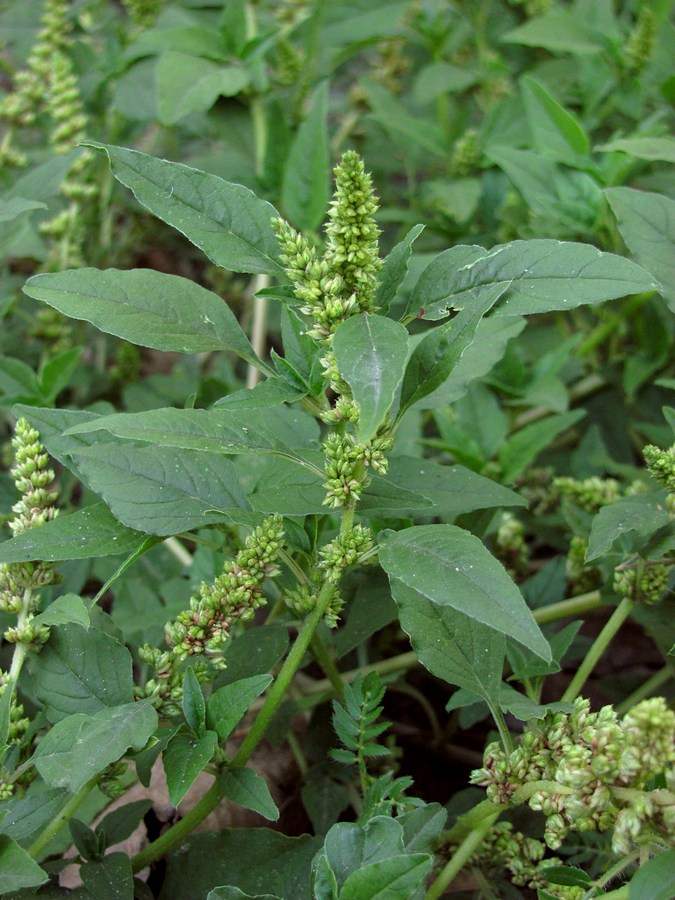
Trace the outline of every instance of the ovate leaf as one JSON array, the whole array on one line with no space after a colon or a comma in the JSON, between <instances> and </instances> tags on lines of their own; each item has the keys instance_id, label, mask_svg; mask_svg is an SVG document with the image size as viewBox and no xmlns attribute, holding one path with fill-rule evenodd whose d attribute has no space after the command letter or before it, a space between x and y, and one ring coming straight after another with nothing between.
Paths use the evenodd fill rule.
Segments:
<instances>
[{"instance_id":1,"label":"ovate leaf","mask_svg":"<svg viewBox=\"0 0 675 900\"><path fill-rule=\"evenodd\" d=\"M622 498L613 503L601 508L593 520L586 557L586 561L592 561L606 553L620 536L633 531L640 537L647 537L657 530L672 521L666 505L666 491L659 491Z\"/></svg>"},{"instance_id":2,"label":"ovate leaf","mask_svg":"<svg viewBox=\"0 0 675 900\"><path fill-rule=\"evenodd\" d=\"M233 768L226 771L222 777L222 784L225 795L231 800L239 805L257 812L268 820L277 821L279 817L279 811L271 795L265 779L249 768Z\"/></svg>"},{"instance_id":3,"label":"ovate leaf","mask_svg":"<svg viewBox=\"0 0 675 900\"><path fill-rule=\"evenodd\" d=\"M124 270L83 268L33 276L25 285L24 292L35 299L45 302L70 317L89 321L101 330L142 346L168 351L195 353L217 350L230 350L248 361L257 359L249 342L227 304L215 294L188 279L147 269Z\"/></svg>"},{"instance_id":4,"label":"ovate leaf","mask_svg":"<svg viewBox=\"0 0 675 900\"><path fill-rule=\"evenodd\" d=\"M272 677L268 675L257 675L244 678L216 690L209 699L207 703L207 724L216 731L220 742L226 740L249 707L272 681Z\"/></svg>"},{"instance_id":5,"label":"ovate leaf","mask_svg":"<svg viewBox=\"0 0 675 900\"><path fill-rule=\"evenodd\" d=\"M113 707L130 702L133 698L132 658L127 648L105 632L93 629L87 630L76 623L53 628L49 640L40 653L31 657L31 669L36 697L45 705L46 715L52 723L76 713L94 714L104 708Z\"/></svg>"},{"instance_id":6,"label":"ovate leaf","mask_svg":"<svg viewBox=\"0 0 675 900\"><path fill-rule=\"evenodd\" d=\"M49 731L39 744L33 758L36 766L46 783L55 787L68 787L73 793L77 792L94 776L122 757L130 748L137 751L142 749L157 726L158 719L157 714L149 701L139 701L108 709L103 709L94 716L79 714L61 720Z\"/></svg>"},{"instance_id":7,"label":"ovate leaf","mask_svg":"<svg viewBox=\"0 0 675 900\"><path fill-rule=\"evenodd\" d=\"M87 145L107 153L114 177L132 190L138 201L155 215L174 227L204 252L215 264L237 272L262 273L278 275L283 271L278 260L279 249L270 222L279 215L270 204L260 199L244 186L228 182L218 177L184 165L153 157L137 151L88 141Z\"/></svg>"},{"instance_id":8,"label":"ovate leaf","mask_svg":"<svg viewBox=\"0 0 675 900\"><path fill-rule=\"evenodd\" d=\"M392 582L392 593L399 609L399 620L402 628L408 635L420 663L437 677L482 697L493 709L499 706L502 673L506 646L504 635L447 605L437 604L400 582Z\"/></svg>"},{"instance_id":9,"label":"ovate leaf","mask_svg":"<svg viewBox=\"0 0 675 900\"><path fill-rule=\"evenodd\" d=\"M333 346L340 374L350 386L360 409L358 428L359 440L364 442L372 438L388 412L404 373L408 349L408 337L406 329L397 322L382 316L364 313L350 318L339 327L334 335Z\"/></svg>"},{"instance_id":10,"label":"ovate leaf","mask_svg":"<svg viewBox=\"0 0 675 900\"><path fill-rule=\"evenodd\" d=\"M502 566L489 552L479 539L460 528L450 525L426 525L405 529L391 536L380 549L380 563L389 576L394 598L399 585L405 586L438 606L448 606L522 644L546 661L551 659L550 648L519 591Z\"/></svg>"},{"instance_id":11,"label":"ovate leaf","mask_svg":"<svg viewBox=\"0 0 675 900\"><path fill-rule=\"evenodd\" d=\"M80 476L95 492L101 495L117 518L129 527L150 534L165 536L228 520L227 510L248 509L248 502L241 488L232 462L217 455L165 447L140 447L130 443L117 442L92 445L73 454Z\"/></svg>"},{"instance_id":12,"label":"ovate leaf","mask_svg":"<svg viewBox=\"0 0 675 900\"><path fill-rule=\"evenodd\" d=\"M163 762L166 775L169 798L174 806L179 804L194 781L210 760L214 753L218 742L216 733L212 731L207 731L200 737L183 732L176 734L170 741L163 753Z\"/></svg>"}]
</instances>

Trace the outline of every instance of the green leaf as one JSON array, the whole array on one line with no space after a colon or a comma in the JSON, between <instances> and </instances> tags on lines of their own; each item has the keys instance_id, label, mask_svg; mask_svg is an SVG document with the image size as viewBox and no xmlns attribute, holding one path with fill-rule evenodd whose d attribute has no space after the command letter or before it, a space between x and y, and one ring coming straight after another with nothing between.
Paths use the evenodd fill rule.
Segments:
<instances>
[{"instance_id":1,"label":"green leaf","mask_svg":"<svg viewBox=\"0 0 675 900\"><path fill-rule=\"evenodd\" d=\"M201 737L197 737L191 734L180 732L171 739L163 753L163 764L166 775L169 798L174 807L179 804L196 778L209 762L213 756L218 742L217 734L207 729Z\"/></svg>"},{"instance_id":2,"label":"green leaf","mask_svg":"<svg viewBox=\"0 0 675 900\"><path fill-rule=\"evenodd\" d=\"M117 442L98 444L80 450L73 454L80 477L97 493L102 496L116 517L130 528L161 536L170 535L228 520L227 510L248 509L248 502L241 488L232 462L217 455L163 446L143 447Z\"/></svg>"},{"instance_id":3,"label":"green leaf","mask_svg":"<svg viewBox=\"0 0 675 900\"><path fill-rule=\"evenodd\" d=\"M486 374L503 358L507 348L508 341L521 333L527 323L523 317L493 317L482 318L478 325L474 340L465 349L450 375L442 385L430 394L414 404L417 409L447 407L464 396L472 382Z\"/></svg>"},{"instance_id":4,"label":"green leaf","mask_svg":"<svg viewBox=\"0 0 675 900\"><path fill-rule=\"evenodd\" d=\"M543 220L540 228L575 237L581 234L591 238L595 236L597 219L602 207L602 192L597 180L585 171L579 171L559 164L538 151L519 149L496 145L486 148L485 155L504 171L520 193L531 212ZM584 160L578 164L587 166L588 162Z\"/></svg>"},{"instance_id":5,"label":"green leaf","mask_svg":"<svg viewBox=\"0 0 675 900\"><path fill-rule=\"evenodd\" d=\"M334 873L339 889L350 875L364 865L401 854L404 850L402 826L394 819L387 816L376 816L363 825L356 823L338 823L331 828L325 838L324 849L330 868Z\"/></svg>"},{"instance_id":6,"label":"green leaf","mask_svg":"<svg viewBox=\"0 0 675 900\"><path fill-rule=\"evenodd\" d=\"M397 820L403 830L403 836L404 846L407 853L421 852L431 854L435 852L442 831L445 826L448 815L446 810L438 803L429 803L423 806L412 809L398 816Z\"/></svg>"},{"instance_id":7,"label":"green leaf","mask_svg":"<svg viewBox=\"0 0 675 900\"><path fill-rule=\"evenodd\" d=\"M570 866L559 865L555 866L542 867L541 872L543 878L550 883L565 886L576 886L587 890L591 883L590 876L583 870L579 868Z\"/></svg>"},{"instance_id":8,"label":"green leaf","mask_svg":"<svg viewBox=\"0 0 675 900\"><path fill-rule=\"evenodd\" d=\"M102 858L105 848L99 838L91 828L78 819L74 818L69 821L69 829L76 849L83 859L90 860L98 860Z\"/></svg>"},{"instance_id":9,"label":"green leaf","mask_svg":"<svg viewBox=\"0 0 675 900\"><path fill-rule=\"evenodd\" d=\"M511 580L503 567L488 551L479 539L460 528L450 525L426 525L405 529L389 537L379 551L380 563L389 576L393 595L398 603L397 592L401 584L440 607L450 607L517 641L546 661L551 659L550 648L516 586Z\"/></svg>"},{"instance_id":10,"label":"green leaf","mask_svg":"<svg viewBox=\"0 0 675 900\"><path fill-rule=\"evenodd\" d=\"M574 116L557 102L543 86L529 76L522 78L522 92L528 124L533 137L534 149L557 160L574 164L580 157L588 162L590 151L590 141L582 126Z\"/></svg>"},{"instance_id":11,"label":"green leaf","mask_svg":"<svg viewBox=\"0 0 675 900\"><path fill-rule=\"evenodd\" d=\"M396 244L384 260L383 264L378 276L378 283L375 300L375 307L384 314L388 312L390 305L394 302L398 290L407 274L412 251L412 245L425 228L423 224L414 225L403 240Z\"/></svg>"},{"instance_id":12,"label":"green leaf","mask_svg":"<svg viewBox=\"0 0 675 900\"><path fill-rule=\"evenodd\" d=\"M47 209L46 204L36 201L14 196L6 200L0 198L0 224L11 221L26 211L32 211L38 209Z\"/></svg>"},{"instance_id":13,"label":"green leaf","mask_svg":"<svg viewBox=\"0 0 675 900\"><path fill-rule=\"evenodd\" d=\"M526 500L517 493L490 479L460 465L450 466L442 465L432 460L424 460L417 457L391 457L387 477L393 484L404 485L411 490L433 499L431 514L447 519L452 519L462 514L478 510L504 506L527 506Z\"/></svg>"},{"instance_id":14,"label":"green leaf","mask_svg":"<svg viewBox=\"0 0 675 900\"><path fill-rule=\"evenodd\" d=\"M74 594L66 594L57 598L49 604L45 611L35 616L32 622L33 626L44 625L50 626L75 624L87 629L90 624L89 610L82 598Z\"/></svg>"},{"instance_id":15,"label":"green leaf","mask_svg":"<svg viewBox=\"0 0 675 900\"><path fill-rule=\"evenodd\" d=\"M207 724L217 732L219 742L225 741L253 702L265 690L272 680L271 675L255 675L224 686L215 691L207 702Z\"/></svg>"},{"instance_id":16,"label":"green leaf","mask_svg":"<svg viewBox=\"0 0 675 900\"><path fill-rule=\"evenodd\" d=\"M146 535L125 526L116 519L104 503L98 503L71 513L61 515L39 527L31 529L0 544L0 563L24 562L37 560L56 561L118 555L134 552L147 539Z\"/></svg>"},{"instance_id":17,"label":"green leaf","mask_svg":"<svg viewBox=\"0 0 675 900\"><path fill-rule=\"evenodd\" d=\"M235 391L216 401L213 408L224 409L266 409L278 406L283 403L292 402L303 398L308 392L306 388L289 384L285 379L279 376L272 376L260 382L252 388L245 388Z\"/></svg>"},{"instance_id":18,"label":"green leaf","mask_svg":"<svg viewBox=\"0 0 675 900\"><path fill-rule=\"evenodd\" d=\"M239 93L250 84L250 76L242 66L225 66L221 63L180 52L171 51L161 54L155 69L155 76L157 92L157 109L160 122L165 125L171 125L193 112L207 112L220 96L232 97Z\"/></svg>"},{"instance_id":19,"label":"green leaf","mask_svg":"<svg viewBox=\"0 0 675 900\"><path fill-rule=\"evenodd\" d=\"M56 723L40 742L33 756L35 766L47 784L56 787L67 787L75 794L93 777L123 756L129 748L138 751L142 749L157 726L158 716L149 701L139 701L107 709L103 709L93 716L82 714L73 715Z\"/></svg>"},{"instance_id":20,"label":"green leaf","mask_svg":"<svg viewBox=\"0 0 675 900\"><path fill-rule=\"evenodd\" d=\"M451 321L428 332L417 345L411 355L406 367L401 390L399 417L412 405L430 394L444 383L458 364L465 350L473 343L478 326L484 314L492 307L508 288L509 284L499 284L486 291L473 303L461 310Z\"/></svg>"},{"instance_id":21,"label":"green leaf","mask_svg":"<svg viewBox=\"0 0 675 900\"><path fill-rule=\"evenodd\" d=\"M228 770L223 774L221 783L225 794L230 800L246 808L254 811L272 821L277 821L279 817L279 811L270 793L265 779L249 768L233 768Z\"/></svg>"},{"instance_id":22,"label":"green leaf","mask_svg":"<svg viewBox=\"0 0 675 900\"><path fill-rule=\"evenodd\" d=\"M286 216L297 229L303 232L315 232L322 223L329 200L329 186L328 175L330 160L327 127L328 83L324 81L316 90L309 111L296 130L285 165L281 189L281 204Z\"/></svg>"},{"instance_id":23,"label":"green leaf","mask_svg":"<svg viewBox=\"0 0 675 900\"><path fill-rule=\"evenodd\" d=\"M655 492L622 498L601 508L593 520L590 533L586 561L592 561L606 553L621 535L634 532L641 538L647 538L656 530L668 524L671 520L666 504L667 493L661 490Z\"/></svg>"},{"instance_id":24,"label":"green leaf","mask_svg":"<svg viewBox=\"0 0 675 900\"><path fill-rule=\"evenodd\" d=\"M301 456L291 448L304 445L315 445L318 434L316 423L303 413L283 407L268 409L160 409L143 412L99 417L74 427L70 433L78 435L103 430L125 439L152 443L154 448L164 447L224 454L259 452L277 454L304 462Z\"/></svg>"},{"instance_id":25,"label":"green leaf","mask_svg":"<svg viewBox=\"0 0 675 900\"><path fill-rule=\"evenodd\" d=\"M220 297L188 279L147 269L124 270L83 268L33 276L25 285L24 291L28 296L46 303L68 316L90 322L101 330L139 345L166 351L197 353L215 350L230 350L248 361L256 361L257 357L231 310Z\"/></svg>"},{"instance_id":26,"label":"green leaf","mask_svg":"<svg viewBox=\"0 0 675 900\"><path fill-rule=\"evenodd\" d=\"M48 360L41 369L39 377L41 390L43 395L49 403L53 403L61 392L68 386L72 377L76 371L83 351L83 347L75 347Z\"/></svg>"},{"instance_id":27,"label":"green leaf","mask_svg":"<svg viewBox=\"0 0 675 900\"><path fill-rule=\"evenodd\" d=\"M622 152L634 157L645 160L675 163L675 139L667 136L658 137L638 137L617 139L599 146L595 149L604 152ZM619 188L618 190L626 191L630 188Z\"/></svg>"},{"instance_id":28,"label":"green leaf","mask_svg":"<svg viewBox=\"0 0 675 900\"><path fill-rule=\"evenodd\" d=\"M187 667L184 673L183 682L183 695L182 706L185 719L196 736L201 737L204 733L206 717L206 703L201 686L192 667Z\"/></svg>"},{"instance_id":29,"label":"green leaf","mask_svg":"<svg viewBox=\"0 0 675 900\"><path fill-rule=\"evenodd\" d=\"M410 854L382 860L363 867L352 873L345 882L339 894L339 900L408 900L424 886L432 868L433 858L427 854Z\"/></svg>"},{"instance_id":30,"label":"green leaf","mask_svg":"<svg viewBox=\"0 0 675 900\"><path fill-rule=\"evenodd\" d=\"M97 862L89 862L80 867L80 877L89 894L97 900L134 900L134 877L131 868L131 860L126 853L109 853Z\"/></svg>"},{"instance_id":31,"label":"green leaf","mask_svg":"<svg viewBox=\"0 0 675 900\"><path fill-rule=\"evenodd\" d=\"M662 292L671 310L675 313L675 200L659 194L622 187L605 189L605 194L617 220L620 233L633 256L662 282L663 288Z\"/></svg>"},{"instance_id":32,"label":"green leaf","mask_svg":"<svg viewBox=\"0 0 675 900\"><path fill-rule=\"evenodd\" d=\"M333 348L340 374L350 386L355 400L359 406L358 438L362 443L370 440L386 417L404 373L408 350L408 333L402 325L385 317L364 313L350 318L337 328L333 340Z\"/></svg>"},{"instance_id":33,"label":"green leaf","mask_svg":"<svg viewBox=\"0 0 675 900\"><path fill-rule=\"evenodd\" d=\"M134 883L130 857L126 853L116 852L107 855L99 861L86 863L80 867L80 876L85 887L96 900L134 900Z\"/></svg>"},{"instance_id":34,"label":"green leaf","mask_svg":"<svg viewBox=\"0 0 675 900\"><path fill-rule=\"evenodd\" d=\"M514 241L486 251L479 247L454 247L436 257L422 275L409 303L409 312L420 310L423 318L442 319L451 308L459 309L476 302L483 292L503 284L508 288L505 298L495 309L494 315L521 315L573 308L583 304L596 303L642 291L659 290L659 286L648 272L625 258L602 252L589 245L579 243L537 239L528 241Z\"/></svg>"},{"instance_id":35,"label":"green leaf","mask_svg":"<svg viewBox=\"0 0 675 900\"><path fill-rule=\"evenodd\" d=\"M5 356L0 356L0 390L5 396L4 403L8 402L7 397L13 402L21 400L29 401L39 399L43 401L41 386L37 377L32 368L21 360Z\"/></svg>"},{"instance_id":36,"label":"green leaf","mask_svg":"<svg viewBox=\"0 0 675 900\"><path fill-rule=\"evenodd\" d=\"M567 10L554 10L531 19L524 24L510 31L501 37L501 41L546 49L556 53L570 53L581 56L597 54L607 46L608 40L601 32L589 26L578 16Z\"/></svg>"},{"instance_id":37,"label":"green leaf","mask_svg":"<svg viewBox=\"0 0 675 900\"><path fill-rule=\"evenodd\" d=\"M505 640L503 634L450 607L433 602L419 592L399 581L392 583L392 593L399 609L399 620L402 628L408 635L419 662L434 675L450 684L457 685L481 697L494 709L499 706L502 673L505 654Z\"/></svg>"},{"instance_id":38,"label":"green leaf","mask_svg":"<svg viewBox=\"0 0 675 900\"><path fill-rule=\"evenodd\" d=\"M631 880L628 889L628 900L672 900L673 880L673 872L675 868L675 849L670 849L660 853L640 867Z\"/></svg>"},{"instance_id":39,"label":"green leaf","mask_svg":"<svg viewBox=\"0 0 675 900\"><path fill-rule=\"evenodd\" d=\"M40 653L30 657L30 663L36 697L44 704L47 717L52 723L76 713L94 714L104 708L114 707L131 702L133 695L132 657L127 648L105 632L94 629L87 630L76 624L53 627L49 640Z\"/></svg>"},{"instance_id":40,"label":"green leaf","mask_svg":"<svg viewBox=\"0 0 675 900\"><path fill-rule=\"evenodd\" d=\"M103 836L106 848L125 840L134 832L145 815L153 805L153 800L144 799L129 803L117 808L106 814L102 821L96 826L96 833Z\"/></svg>"},{"instance_id":41,"label":"green leaf","mask_svg":"<svg viewBox=\"0 0 675 900\"><path fill-rule=\"evenodd\" d=\"M505 481L512 482L534 461L540 452L548 447L557 436L571 427L586 414L584 410L575 410L559 415L551 416L537 422L530 423L512 434L499 451L498 460L502 468L502 476Z\"/></svg>"},{"instance_id":42,"label":"green leaf","mask_svg":"<svg viewBox=\"0 0 675 900\"><path fill-rule=\"evenodd\" d=\"M166 874L159 900L175 900L179 898L201 898L222 884L233 885L252 895L269 892L287 900L311 900L309 873L312 859L321 846L321 838L306 836L289 837L267 828L249 828L227 828L218 833L193 835L181 843L179 850L168 857Z\"/></svg>"},{"instance_id":43,"label":"green leaf","mask_svg":"<svg viewBox=\"0 0 675 900\"><path fill-rule=\"evenodd\" d=\"M139 202L157 216L182 233L217 265L239 272L281 275L283 270L278 261L278 245L270 223L279 214L270 204L260 199L246 188L184 165L156 158L133 150L87 141L87 145L108 154L113 175L123 184L131 189Z\"/></svg>"},{"instance_id":44,"label":"green leaf","mask_svg":"<svg viewBox=\"0 0 675 900\"><path fill-rule=\"evenodd\" d=\"M0 833L5 834L22 844L27 845L47 826L62 808L67 798L67 794L62 788L45 789L39 793L19 798L13 798L3 803L3 810L7 813L0 823Z\"/></svg>"},{"instance_id":45,"label":"green leaf","mask_svg":"<svg viewBox=\"0 0 675 900\"><path fill-rule=\"evenodd\" d=\"M538 704L525 695L517 691L510 684L502 683L500 691L499 703L504 712L509 712L519 720L525 722L531 719L543 719L548 713L557 712L571 713L573 709L572 704L563 702L544 704Z\"/></svg>"},{"instance_id":46,"label":"green leaf","mask_svg":"<svg viewBox=\"0 0 675 900\"><path fill-rule=\"evenodd\" d=\"M26 888L35 887L49 880L49 876L29 855L16 841L6 835L0 834L0 880L2 884L2 893L9 893Z\"/></svg>"}]
</instances>

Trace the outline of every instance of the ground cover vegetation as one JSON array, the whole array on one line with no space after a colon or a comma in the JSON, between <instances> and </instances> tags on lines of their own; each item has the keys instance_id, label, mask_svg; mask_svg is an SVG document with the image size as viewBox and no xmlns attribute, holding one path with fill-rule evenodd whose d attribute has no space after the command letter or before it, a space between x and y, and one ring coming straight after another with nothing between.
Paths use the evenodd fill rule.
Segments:
<instances>
[{"instance_id":1,"label":"ground cover vegetation","mask_svg":"<svg viewBox=\"0 0 675 900\"><path fill-rule=\"evenodd\" d=\"M675 718L672 680L675 482L674 269L672 5L668 0L343 0L121 0L28 0L0 3L2 59L0 106L0 426L3 430L0 481L0 895L10 897L406 900L413 898L671 898L675 862Z\"/></svg>"}]
</instances>

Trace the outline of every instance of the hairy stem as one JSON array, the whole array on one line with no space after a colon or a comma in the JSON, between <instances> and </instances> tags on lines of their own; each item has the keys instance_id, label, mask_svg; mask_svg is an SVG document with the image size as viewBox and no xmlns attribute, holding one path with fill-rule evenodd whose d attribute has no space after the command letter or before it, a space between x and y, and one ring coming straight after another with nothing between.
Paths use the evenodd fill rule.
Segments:
<instances>
[{"instance_id":1,"label":"hairy stem","mask_svg":"<svg viewBox=\"0 0 675 900\"><path fill-rule=\"evenodd\" d=\"M473 855L482 842L485 836L499 816L499 812L495 812L479 823L467 836L458 847L437 878L426 892L425 900L436 900L441 897L445 890L449 886Z\"/></svg>"}]
</instances>

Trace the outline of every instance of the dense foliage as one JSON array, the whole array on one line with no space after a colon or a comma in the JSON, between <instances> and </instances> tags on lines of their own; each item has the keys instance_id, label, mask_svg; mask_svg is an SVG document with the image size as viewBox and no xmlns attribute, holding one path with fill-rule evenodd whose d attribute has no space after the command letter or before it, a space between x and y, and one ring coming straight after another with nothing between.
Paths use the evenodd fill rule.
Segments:
<instances>
[{"instance_id":1,"label":"dense foliage","mask_svg":"<svg viewBox=\"0 0 675 900\"><path fill-rule=\"evenodd\" d=\"M672 4L667 0L343 0L26 0L0 3L3 50L0 162L0 421L5 432L0 497L6 531L0 547L0 895L10 897L405 900L442 897L669 898L675 861L675 720L672 672L675 537L674 270Z\"/></svg>"}]
</instances>

